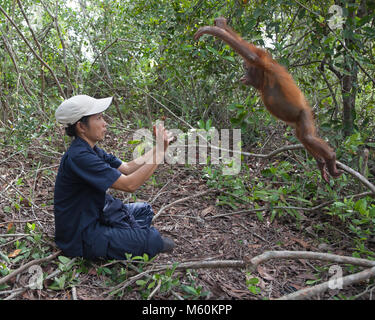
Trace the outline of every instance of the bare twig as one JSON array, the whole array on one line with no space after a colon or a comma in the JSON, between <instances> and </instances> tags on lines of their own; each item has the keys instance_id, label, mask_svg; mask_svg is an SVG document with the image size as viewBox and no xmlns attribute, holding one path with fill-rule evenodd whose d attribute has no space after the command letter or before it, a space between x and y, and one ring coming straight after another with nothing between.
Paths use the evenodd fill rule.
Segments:
<instances>
[{"instance_id":1,"label":"bare twig","mask_svg":"<svg viewBox=\"0 0 375 320\"><path fill-rule=\"evenodd\" d=\"M334 112L332 113L331 120L337 112L338 112L339 108L337 100L332 88L332 87L327 78L324 71L324 65L325 61L323 58L323 60L321 63L320 68L318 68L318 69L327 85L328 88L334 104L335 106Z\"/></svg>"},{"instance_id":2,"label":"bare twig","mask_svg":"<svg viewBox=\"0 0 375 320\"><path fill-rule=\"evenodd\" d=\"M25 91L28 95L32 97L34 95L30 90L27 85L20 69L18 66L15 55L14 54L13 49L10 43L7 38L3 35L2 36L4 46L10 57L18 75L20 76L20 80L23 87Z\"/></svg>"},{"instance_id":3,"label":"bare twig","mask_svg":"<svg viewBox=\"0 0 375 320\"><path fill-rule=\"evenodd\" d=\"M298 259L319 260L323 261L355 265L365 267L375 267L375 261L365 259L343 256L333 254L305 251L269 251L250 259L250 265L251 269L255 270L258 265L272 259Z\"/></svg>"},{"instance_id":4,"label":"bare twig","mask_svg":"<svg viewBox=\"0 0 375 320\"><path fill-rule=\"evenodd\" d=\"M332 254L307 251L268 251L251 259L247 262L243 260L218 260L185 262L178 265L175 269L204 268L242 268L247 267L251 270L256 270L257 266L272 259L298 259L319 260L323 261L355 265L365 267L375 267L375 261ZM174 265L163 265L156 267L155 271L163 270L171 267Z\"/></svg>"},{"instance_id":5,"label":"bare twig","mask_svg":"<svg viewBox=\"0 0 375 320\"><path fill-rule=\"evenodd\" d=\"M72 299L74 300L78 300L77 297L76 287L74 285L72 288Z\"/></svg>"},{"instance_id":6,"label":"bare twig","mask_svg":"<svg viewBox=\"0 0 375 320\"><path fill-rule=\"evenodd\" d=\"M31 234L17 233L19 234L0 234L0 237L18 237L31 236Z\"/></svg>"},{"instance_id":7,"label":"bare twig","mask_svg":"<svg viewBox=\"0 0 375 320\"><path fill-rule=\"evenodd\" d=\"M28 26L34 40L38 48L40 57L43 61L44 60L43 56L43 52L40 44L31 25L20 0L17 0L18 5L25 20ZM41 104L42 110L44 110L44 98L45 80L43 67L43 63L41 63L40 73L41 77L41 90L40 94Z\"/></svg>"},{"instance_id":8,"label":"bare twig","mask_svg":"<svg viewBox=\"0 0 375 320\"><path fill-rule=\"evenodd\" d=\"M195 269L204 269L209 268L207 269L215 268L213 269L220 268L242 268L246 267L247 263L245 261L241 260L204 260L202 261L198 261L184 262L177 265L176 270ZM169 265L162 265L157 269L158 271L163 270L169 269L173 267L173 264Z\"/></svg>"},{"instance_id":9,"label":"bare twig","mask_svg":"<svg viewBox=\"0 0 375 320\"><path fill-rule=\"evenodd\" d=\"M58 250L58 251L44 258L33 260L29 262L12 272L6 276L0 279L0 285L5 283L15 276L21 273L33 265L39 264L52 260L61 254L61 250Z\"/></svg>"},{"instance_id":10,"label":"bare twig","mask_svg":"<svg viewBox=\"0 0 375 320\"><path fill-rule=\"evenodd\" d=\"M171 179L165 184L164 185L152 199L152 201L150 196L150 198L147 202L151 204L162 194L164 189L172 182L176 180L176 178L177 178L184 172L180 172L176 175L174 175L172 179Z\"/></svg>"},{"instance_id":11,"label":"bare twig","mask_svg":"<svg viewBox=\"0 0 375 320\"><path fill-rule=\"evenodd\" d=\"M160 289L162 281L161 280L160 278L157 285L155 288L150 294L147 299L147 300L151 300L152 298L159 289Z\"/></svg>"},{"instance_id":12,"label":"bare twig","mask_svg":"<svg viewBox=\"0 0 375 320\"><path fill-rule=\"evenodd\" d=\"M369 151L366 147L362 152L363 158L361 166L361 170L360 174L364 176L366 174L368 163L369 155Z\"/></svg>"},{"instance_id":13,"label":"bare twig","mask_svg":"<svg viewBox=\"0 0 375 320\"><path fill-rule=\"evenodd\" d=\"M55 28L59 37L61 43L63 55L63 61L65 69L66 78L70 88L69 88L73 93L73 86L70 80L70 74L67 62L66 55L67 47L64 40L62 33L59 26L58 19L58 14L59 4L57 0L56 3L56 10L55 14L52 13L47 4L45 4L43 0L41 2L44 8L50 16L54 22L55 26Z\"/></svg>"},{"instance_id":14,"label":"bare twig","mask_svg":"<svg viewBox=\"0 0 375 320\"><path fill-rule=\"evenodd\" d=\"M313 296L324 292L329 289L330 281L328 281L321 284L311 287L303 289L288 295L286 295L275 300L300 300L309 298ZM370 268L355 274L350 275L340 278L342 281L342 288L350 285L356 283L366 280L370 278L375 277L375 267Z\"/></svg>"},{"instance_id":15,"label":"bare twig","mask_svg":"<svg viewBox=\"0 0 375 320\"><path fill-rule=\"evenodd\" d=\"M211 189L186 197L181 199L179 199L167 205L163 206L153 218L153 222L157 217L159 217L161 213L165 211L167 209L181 202L183 202L189 200L193 198L202 196L210 193L217 192L217 190Z\"/></svg>"},{"instance_id":16,"label":"bare twig","mask_svg":"<svg viewBox=\"0 0 375 320\"><path fill-rule=\"evenodd\" d=\"M41 211L45 213L50 216L52 215L47 211L41 208L30 199L26 196L19 190L14 186L12 185L8 185L10 186L19 194L25 199L26 199L34 206ZM44 229L42 225L39 222L39 218L38 220L35 216L35 221L37 221L41 227L43 229ZM1 180L6 183L8 182L0 176L0 180ZM2 195L1 193L0 195Z\"/></svg>"},{"instance_id":17,"label":"bare twig","mask_svg":"<svg viewBox=\"0 0 375 320\"><path fill-rule=\"evenodd\" d=\"M305 147L301 144L296 144L294 145L287 145L279 148L268 154L258 154L250 153L242 151L241 154L244 155L251 157L254 157L266 159L270 158L280 153L285 151L302 149ZM234 150L233 152L235 152Z\"/></svg>"},{"instance_id":18,"label":"bare twig","mask_svg":"<svg viewBox=\"0 0 375 320\"><path fill-rule=\"evenodd\" d=\"M273 259L299 259L318 260L360 266L370 268L366 272L345 277L344 283L345 285L361 281L370 278L375 270L375 261L365 259L343 256L333 254L305 251L269 251L249 259L241 260L211 260L191 261L179 263L176 267L175 263L163 265L154 265L152 269L141 272L134 276L128 279L107 291L103 294L114 294L122 290L126 287L132 284L143 277L150 277L150 273L157 272L173 268L177 270L212 268L247 268L252 271L256 270L258 265ZM139 269L130 264L131 267L139 271ZM153 293L148 297L150 298L156 293ZM156 288L155 292L160 288Z\"/></svg>"},{"instance_id":19,"label":"bare twig","mask_svg":"<svg viewBox=\"0 0 375 320\"><path fill-rule=\"evenodd\" d=\"M110 294L112 295L122 290L128 286L132 284L146 275L152 272L154 270L149 270L139 273L136 275L113 287L109 290L105 292L104 291L104 295Z\"/></svg>"},{"instance_id":20,"label":"bare twig","mask_svg":"<svg viewBox=\"0 0 375 320\"><path fill-rule=\"evenodd\" d=\"M341 168L352 175L352 176L356 178L363 184L368 188L375 194L375 186L371 183L362 175L358 172L349 167L342 163L338 161L336 161L336 162L340 168Z\"/></svg>"},{"instance_id":21,"label":"bare twig","mask_svg":"<svg viewBox=\"0 0 375 320\"><path fill-rule=\"evenodd\" d=\"M29 285L13 290L13 293L9 296L4 299L5 300L11 300L17 296L21 294L25 291L30 287L30 283ZM45 278L45 280L48 280L53 278L57 276L64 271L58 268L57 270L56 270ZM71 266L76 260L76 258L74 258L67 264L67 268Z\"/></svg>"}]
</instances>

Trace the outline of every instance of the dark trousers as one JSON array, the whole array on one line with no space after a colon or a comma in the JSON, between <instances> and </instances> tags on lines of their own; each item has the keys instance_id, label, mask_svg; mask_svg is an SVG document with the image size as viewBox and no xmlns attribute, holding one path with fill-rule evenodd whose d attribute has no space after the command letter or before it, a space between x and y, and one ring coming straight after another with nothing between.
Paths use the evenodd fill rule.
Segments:
<instances>
[{"instance_id":1,"label":"dark trousers","mask_svg":"<svg viewBox=\"0 0 375 320\"><path fill-rule=\"evenodd\" d=\"M158 230L151 226L152 218L154 214L150 205L146 203L141 202L129 204L124 204L119 200L110 196L106 198L106 204L100 219L83 231L83 256L89 259L93 259L101 257L109 259L126 259L125 253L133 254L131 256L142 256L145 252L151 258L161 251L163 247L163 243Z\"/></svg>"}]
</instances>

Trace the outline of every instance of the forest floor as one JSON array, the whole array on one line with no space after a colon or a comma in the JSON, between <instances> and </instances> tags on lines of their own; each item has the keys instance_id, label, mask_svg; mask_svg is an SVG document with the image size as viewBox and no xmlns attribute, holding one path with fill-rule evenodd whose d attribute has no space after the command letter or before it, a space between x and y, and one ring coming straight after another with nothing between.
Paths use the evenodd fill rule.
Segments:
<instances>
[{"instance_id":1,"label":"forest floor","mask_svg":"<svg viewBox=\"0 0 375 320\"><path fill-rule=\"evenodd\" d=\"M299 250L329 252L341 255L351 256L353 246L348 236L340 230L340 221L335 220L319 211L310 213L297 223L291 216L276 217L271 223L268 213L261 222L255 213L234 213L248 209L248 205L239 203L236 211L229 206L217 206L217 196L225 190L209 189L199 166L178 166L164 165L159 167L153 177L132 196L128 194L109 191L125 201L148 201L156 214L164 206L181 199L207 191L203 196L192 197L168 207L155 221L154 226L164 235L173 239L177 245L172 254L159 254L143 271L152 269L152 265L179 263L190 261L225 260L246 260L269 250ZM48 255L57 251L54 241L53 194L54 182L61 156L66 146L41 138L34 141L27 149L20 152L0 147L0 225L0 251L8 257L7 266L13 271L35 258ZM244 270L232 268L191 269L186 272L176 270L172 278L179 279L179 283L169 284L171 289L167 292L157 291L153 294L152 299L175 299L179 297L209 299L240 299L247 300L274 299L308 286L307 281L311 284L327 281L331 276L328 271L330 263L300 259L296 260L272 260L261 265L251 275ZM53 279L45 280L43 290L24 289L31 275L26 270L7 282L7 286L0 287L0 298L25 299L143 299L153 290L147 290L134 280L116 296L109 295L108 290L138 274L121 262L105 261L89 262L79 258L73 268L66 272L66 281L60 290L49 288ZM121 155L120 151L127 147L125 141L130 139L126 134L116 135L109 133L107 139L101 146L108 152ZM363 283L340 290L330 290L313 299L331 299L340 293L347 297L355 295L365 290ZM56 258L41 265L45 276L57 270L62 261ZM248 166L253 166L254 176L260 175L260 171L268 162L264 160L249 160ZM29 241L27 223L36 223L34 233L43 234L40 241ZM250 291L246 281L252 278L258 279ZM124 268L129 272L123 279L119 272ZM330 225L330 236L326 234L326 225ZM321 238L330 239L329 243L322 242ZM368 300L368 293L362 296Z\"/></svg>"}]
</instances>

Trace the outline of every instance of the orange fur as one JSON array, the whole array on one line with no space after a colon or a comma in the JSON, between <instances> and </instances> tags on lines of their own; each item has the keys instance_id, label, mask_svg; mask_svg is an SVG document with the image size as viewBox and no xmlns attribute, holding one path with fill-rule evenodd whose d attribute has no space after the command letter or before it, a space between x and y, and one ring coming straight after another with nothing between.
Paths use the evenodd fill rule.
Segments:
<instances>
[{"instance_id":1,"label":"orange fur","mask_svg":"<svg viewBox=\"0 0 375 320\"><path fill-rule=\"evenodd\" d=\"M204 34L210 34L220 38L233 48L236 52L242 56L244 60L245 75L240 79L244 84L253 86L259 91L263 102L270 113L295 128L297 137L308 151L316 160L322 176L325 181L330 182L326 170L326 168L331 176L336 177L341 176L342 172L336 168L336 154L326 142L317 136L312 110L304 96L292 77L283 66L279 65L266 50L257 47L252 44L245 41L234 31L227 24L225 18L217 18L215 21L215 26L208 26L200 28L195 35L195 40Z\"/></svg>"}]
</instances>

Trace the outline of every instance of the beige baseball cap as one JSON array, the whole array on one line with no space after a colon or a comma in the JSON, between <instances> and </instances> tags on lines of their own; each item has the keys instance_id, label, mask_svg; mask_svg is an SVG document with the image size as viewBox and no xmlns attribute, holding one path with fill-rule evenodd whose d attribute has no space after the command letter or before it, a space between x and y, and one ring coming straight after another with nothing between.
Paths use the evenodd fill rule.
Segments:
<instances>
[{"instance_id":1,"label":"beige baseball cap","mask_svg":"<svg viewBox=\"0 0 375 320\"><path fill-rule=\"evenodd\" d=\"M56 120L61 124L70 125L75 123L83 117L103 112L109 107L112 101L113 97L98 99L91 97L87 95L76 95L62 102L57 109L55 113Z\"/></svg>"}]
</instances>

